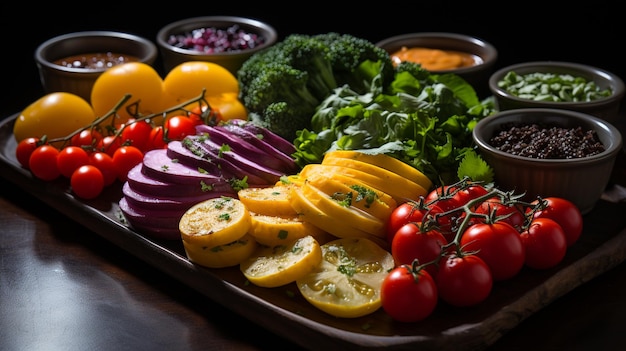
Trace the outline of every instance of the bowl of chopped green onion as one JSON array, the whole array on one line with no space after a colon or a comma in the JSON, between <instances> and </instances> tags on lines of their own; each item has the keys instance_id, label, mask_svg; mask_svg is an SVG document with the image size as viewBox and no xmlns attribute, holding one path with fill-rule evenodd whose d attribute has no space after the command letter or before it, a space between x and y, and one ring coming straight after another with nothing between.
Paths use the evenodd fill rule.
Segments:
<instances>
[{"instance_id":1,"label":"bowl of chopped green onion","mask_svg":"<svg viewBox=\"0 0 626 351\"><path fill-rule=\"evenodd\" d=\"M603 69L583 64L569 62L547 61L536 61L516 64L502 68L493 73L489 80L489 88L494 97L496 109L501 111L524 108L552 108L576 111L593 115L612 123L617 120L621 102L626 91L623 80L616 75Z\"/></svg>"}]
</instances>

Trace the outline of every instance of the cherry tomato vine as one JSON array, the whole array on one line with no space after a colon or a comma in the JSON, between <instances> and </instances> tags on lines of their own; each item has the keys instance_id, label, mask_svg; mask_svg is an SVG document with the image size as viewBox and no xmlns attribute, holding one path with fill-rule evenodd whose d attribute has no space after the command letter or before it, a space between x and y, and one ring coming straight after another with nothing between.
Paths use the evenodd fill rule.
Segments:
<instances>
[{"instance_id":1,"label":"cherry tomato vine","mask_svg":"<svg viewBox=\"0 0 626 351\"><path fill-rule=\"evenodd\" d=\"M138 107L139 101L126 106L126 111L133 117L123 124L115 124L117 111L132 97L127 93L112 109L92 122L63 137L49 139L45 135L40 138L32 137L24 139L17 144L16 157L19 163L37 178L48 181L63 177L71 180L70 185L74 194L81 198L90 199L98 196L104 188L117 180L124 181L128 171L142 159L144 153L152 149L163 148L172 140L182 140L185 136L195 133L195 126L199 124L215 125L219 123L221 117L218 111L210 107L203 90L199 96L160 112L148 115L140 115ZM154 120L163 120L159 125ZM166 118L170 113L175 115Z\"/></svg>"},{"instance_id":2,"label":"cherry tomato vine","mask_svg":"<svg viewBox=\"0 0 626 351\"><path fill-rule=\"evenodd\" d=\"M438 187L425 196L398 206L391 215L388 235L392 255L398 267L411 272L413 286L406 287L407 274L390 274L384 282L381 292L382 306L395 319L401 321L417 321L426 318L424 306L432 306L435 300L441 300L453 306L469 306L478 304L487 299L495 283L513 278L525 267L532 269L548 269L556 266L564 259L567 248L577 241L582 231L582 216L578 208L566 199L554 197L538 198L530 202L523 200L524 195L496 188L491 184L484 184L465 178L454 184ZM437 296L416 295L413 299L397 298L411 290L429 289L431 278L437 288ZM406 288L405 292L395 291Z\"/></svg>"}]
</instances>

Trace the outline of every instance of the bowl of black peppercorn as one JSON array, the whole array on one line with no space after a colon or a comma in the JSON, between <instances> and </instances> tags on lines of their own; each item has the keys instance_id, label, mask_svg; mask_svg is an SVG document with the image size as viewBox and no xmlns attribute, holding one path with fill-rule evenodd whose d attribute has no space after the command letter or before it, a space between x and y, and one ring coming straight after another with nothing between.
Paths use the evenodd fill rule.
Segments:
<instances>
[{"instance_id":1,"label":"bowl of black peppercorn","mask_svg":"<svg viewBox=\"0 0 626 351\"><path fill-rule=\"evenodd\" d=\"M577 205L582 213L587 213L592 210L608 184L616 160L623 147L622 137L618 129L607 121L593 115L569 110L544 108L525 108L498 112L479 121L473 129L472 136L478 152L487 163L493 168L495 184L502 189L524 194L524 200L531 201L540 197L544 198L552 196L565 198Z\"/></svg>"}]
</instances>

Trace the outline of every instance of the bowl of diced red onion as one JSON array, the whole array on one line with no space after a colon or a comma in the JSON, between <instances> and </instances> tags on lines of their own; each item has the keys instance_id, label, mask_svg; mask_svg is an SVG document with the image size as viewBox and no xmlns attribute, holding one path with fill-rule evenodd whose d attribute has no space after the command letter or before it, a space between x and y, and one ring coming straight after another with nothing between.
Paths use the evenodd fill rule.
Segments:
<instances>
[{"instance_id":1,"label":"bowl of diced red onion","mask_svg":"<svg viewBox=\"0 0 626 351\"><path fill-rule=\"evenodd\" d=\"M473 129L473 139L481 156L494 169L494 179L497 186L505 190L525 195L524 199L530 201L539 197L564 197L577 205L583 214L591 211L609 183L615 162L623 146L622 136L617 128L610 123L598 117L585 113L563 109L545 108L524 108L502 111L480 120Z\"/></svg>"},{"instance_id":2,"label":"bowl of diced red onion","mask_svg":"<svg viewBox=\"0 0 626 351\"><path fill-rule=\"evenodd\" d=\"M255 19L235 16L205 16L184 19L169 24L161 28L157 34L156 40L166 73L183 62L192 61L206 61L218 64L235 74L245 60L255 53L274 44L278 38L277 32L271 25Z\"/></svg>"}]
</instances>

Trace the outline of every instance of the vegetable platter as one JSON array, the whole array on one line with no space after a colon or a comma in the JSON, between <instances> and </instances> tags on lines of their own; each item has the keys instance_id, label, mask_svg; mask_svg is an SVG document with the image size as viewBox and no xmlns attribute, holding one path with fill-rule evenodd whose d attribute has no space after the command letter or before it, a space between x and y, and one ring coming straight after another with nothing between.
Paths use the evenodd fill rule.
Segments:
<instances>
[{"instance_id":1,"label":"vegetable platter","mask_svg":"<svg viewBox=\"0 0 626 351\"><path fill-rule=\"evenodd\" d=\"M5 181L16 185L102 237L231 310L308 349L337 348L348 350L406 350L410 349L431 350L470 350L485 349L528 317L561 296L626 260L626 203L615 204L601 200L593 211L585 215L583 233L578 243L569 249L564 260L555 268L543 271L523 270L516 279L496 283L489 298L477 306L466 308L454 308L440 304L430 317L419 323L396 323L382 310L366 316L352 319L335 318L319 310L307 302L297 291L296 283L278 288L264 288L248 284L237 267L210 269L193 264L187 259L181 242L160 240L144 236L130 229L122 219L118 203L122 195L121 186L93 200L80 200L71 195L66 181L43 182L33 177L30 172L22 168L15 157L16 142L12 134L15 115L4 119L0 125L0 152L1 174Z\"/></svg>"}]
</instances>

